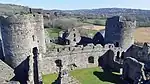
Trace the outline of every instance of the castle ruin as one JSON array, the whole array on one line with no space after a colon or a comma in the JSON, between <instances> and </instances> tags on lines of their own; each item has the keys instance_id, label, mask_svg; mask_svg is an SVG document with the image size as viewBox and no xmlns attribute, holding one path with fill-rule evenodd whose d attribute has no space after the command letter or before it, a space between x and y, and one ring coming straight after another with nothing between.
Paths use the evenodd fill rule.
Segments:
<instances>
[{"instance_id":1,"label":"castle ruin","mask_svg":"<svg viewBox=\"0 0 150 84\"><path fill-rule=\"evenodd\" d=\"M52 50L46 49L44 30L43 18L42 14L16 14L11 16L1 16L0 20L0 24L2 36L2 45L1 53L4 53L0 57L1 58L0 63L0 71L1 77L0 82L4 84L20 84L42 84L42 80L41 76L42 74L57 73L61 72L61 70L65 69L69 71L71 70L85 68L101 66L105 70L113 71L117 71L121 72L121 69L123 69L122 79L129 81L129 78L133 84L137 84L141 82L149 80L149 72L150 48L149 44L145 43L143 47L138 46L134 44L134 39L132 34L136 26L136 20L130 17L117 16L110 18L108 18L106 23L105 38L99 33L93 37L92 41L84 41L84 43L88 45L83 45L80 41L83 39L77 29L74 28L65 32L59 36L62 38L58 41L63 44L63 47L56 47Z\"/></svg>"}]
</instances>

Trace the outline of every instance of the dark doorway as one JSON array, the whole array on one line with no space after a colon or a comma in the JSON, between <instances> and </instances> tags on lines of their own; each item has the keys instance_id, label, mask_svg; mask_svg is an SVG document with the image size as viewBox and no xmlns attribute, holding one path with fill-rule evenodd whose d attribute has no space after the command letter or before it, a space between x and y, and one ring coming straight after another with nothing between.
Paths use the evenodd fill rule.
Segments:
<instances>
[{"instance_id":1,"label":"dark doorway","mask_svg":"<svg viewBox=\"0 0 150 84\"><path fill-rule=\"evenodd\" d=\"M120 52L118 50L116 58L119 59L120 57Z\"/></svg>"},{"instance_id":2,"label":"dark doorway","mask_svg":"<svg viewBox=\"0 0 150 84\"><path fill-rule=\"evenodd\" d=\"M122 52L121 59L124 59L124 52Z\"/></svg>"},{"instance_id":3,"label":"dark doorway","mask_svg":"<svg viewBox=\"0 0 150 84\"><path fill-rule=\"evenodd\" d=\"M62 61L59 59L55 61L57 67L62 67Z\"/></svg>"},{"instance_id":4,"label":"dark doorway","mask_svg":"<svg viewBox=\"0 0 150 84\"><path fill-rule=\"evenodd\" d=\"M119 47L119 42L116 42L115 45L115 47Z\"/></svg>"},{"instance_id":5,"label":"dark doorway","mask_svg":"<svg viewBox=\"0 0 150 84\"><path fill-rule=\"evenodd\" d=\"M94 63L94 57L92 56L91 55L88 59L88 63Z\"/></svg>"},{"instance_id":6,"label":"dark doorway","mask_svg":"<svg viewBox=\"0 0 150 84\"><path fill-rule=\"evenodd\" d=\"M34 47L32 53L33 51L33 57L34 61L33 65L34 73L34 82L35 84L39 84L39 79L38 66L38 48L36 47Z\"/></svg>"}]
</instances>

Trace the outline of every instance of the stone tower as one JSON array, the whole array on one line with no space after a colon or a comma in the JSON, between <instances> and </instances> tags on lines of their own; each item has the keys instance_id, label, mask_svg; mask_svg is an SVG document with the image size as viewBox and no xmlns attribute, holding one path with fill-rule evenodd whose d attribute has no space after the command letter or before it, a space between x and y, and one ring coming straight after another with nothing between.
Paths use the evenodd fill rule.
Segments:
<instances>
[{"instance_id":1,"label":"stone tower","mask_svg":"<svg viewBox=\"0 0 150 84\"><path fill-rule=\"evenodd\" d=\"M116 47L121 47L126 51L133 43L134 45L134 41L133 34L134 30L136 27L136 20L133 18L125 16L113 16L115 17L108 18L106 22L105 37L105 43L111 43L115 44Z\"/></svg>"},{"instance_id":2,"label":"stone tower","mask_svg":"<svg viewBox=\"0 0 150 84\"><path fill-rule=\"evenodd\" d=\"M12 67L15 71L15 80L20 81L21 84L26 84L28 80L33 81L34 79L34 82L29 82L29 84L35 83L34 84L39 84L35 82L38 82L39 80L39 70L38 72L39 66L38 61L39 55L40 53L44 53L45 51L45 46L43 20L43 16L39 14L35 15L31 14L18 14L14 15L5 17L1 17L1 22L0 20L1 26L0 24L2 34L2 38L4 47L4 54L6 63ZM31 76L33 77L28 77Z\"/></svg>"},{"instance_id":3,"label":"stone tower","mask_svg":"<svg viewBox=\"0 0 150 84\"><path fill-rule=\"evenodd\" d=\"M35 30L35 34L37 38L37 42L39 47L39 52L41 53L45 53L46 51L45 39L44 28L44 23L43 19L44 21L43 16L42 14L34 14L35 22L36 20Z\"/></svg>"}]
</instances>

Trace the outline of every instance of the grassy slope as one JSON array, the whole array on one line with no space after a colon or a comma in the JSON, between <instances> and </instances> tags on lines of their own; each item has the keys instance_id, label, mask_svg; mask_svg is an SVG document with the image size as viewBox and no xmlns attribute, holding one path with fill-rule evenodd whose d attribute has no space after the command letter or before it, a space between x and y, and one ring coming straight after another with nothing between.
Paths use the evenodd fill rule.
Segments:
<instances>
[{"instance_id":1,"label":"grassy slope","mask_svg":"<svg viewBox=\"0 0 150 84\"><path fill-rule=\"evenodd\" d=\"M43 77L43 80L44 84L52 84L57 78L57 74L49 74L47 75L43 75L42 79Z\"/></svg>"},{"instance_id":2,"label":"grassy slope","mask_svg":"<svg viewBox=\"0 0 150 84\"><path fill-rule=\"evenodd\" d=\"M97 67L95 68L91 68L76 70L70 72L70 76L71 75L77 79L82 84L114 84L112 83L122 84L122 82L119 78L119 75L110 73L103 73L102 69ZM55 80L57 77L57 75L55 74L51 74L47 75L44 75L43 78L44 84L50 84L55 81Z\"/></svg>"}]
</instances>

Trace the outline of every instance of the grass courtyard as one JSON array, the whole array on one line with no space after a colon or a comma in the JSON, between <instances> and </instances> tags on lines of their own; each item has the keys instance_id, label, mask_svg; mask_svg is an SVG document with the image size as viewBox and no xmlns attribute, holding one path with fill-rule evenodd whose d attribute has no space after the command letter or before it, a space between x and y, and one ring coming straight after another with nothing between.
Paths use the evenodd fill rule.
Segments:
<instances>
[{"instance_id":1,"label":"grass courtyard","mask_svg":"<svg viewBox=\"0 0 150 84\"><path fill-rule=\"evenodd\" d=\"M101 68L97 67L93 68L88 68L84 69L76 70L70 72L70 75L77 79L81 84L123 84L123 81L120 80L120 76L117 74L113 73L103 72L103 70ZM57 74L51 74L47 75L43 75L43 78L44 84L50 84L56 80L57 76Z\"/></svg>"}]
</instances>

